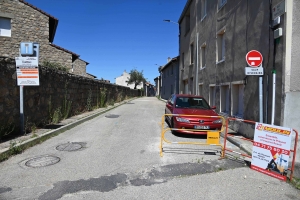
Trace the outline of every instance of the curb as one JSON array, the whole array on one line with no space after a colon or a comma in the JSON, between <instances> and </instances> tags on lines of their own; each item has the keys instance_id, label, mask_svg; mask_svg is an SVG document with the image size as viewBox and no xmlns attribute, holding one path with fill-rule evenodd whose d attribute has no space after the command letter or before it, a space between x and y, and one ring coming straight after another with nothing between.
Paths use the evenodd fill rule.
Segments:
<instances>
[{"instance_id":1,"label":"curb","mask_svg":"<svg viewBox=\"0 0 300 200\"><path fill-rule=\"evenodd\" d=\"M118 104L95 113L93 113L85 117L78 119L75 121L65 125L57 129L49 131L38 136L34 138L31 138L27 140L17 144L12 147L8 147L1 150L0 151L0 162L1 162L18 153L20 153L26 149L31 147L37 144L39 144L49 139L75 127L76 126L81 124L98 116L111 110L129 102L138 98L139 97L137 97L118 103Z\"/></svg>"},{"instance_id":2,"label":"curb","mask_svg":"<svg viewBox=\"0 0 300 200\"><path fill-rule=\"evenodd\" d=\"M242 150L246 152L247 154L251 156L252 155L252 151L248 151L250 150L246 148L245 145L232 137L227 137L227 140L233 144L238 147ZM223 133L221 133L221 137L223 137L224 139L225 134Z\"/></svg>"}]
</instances>

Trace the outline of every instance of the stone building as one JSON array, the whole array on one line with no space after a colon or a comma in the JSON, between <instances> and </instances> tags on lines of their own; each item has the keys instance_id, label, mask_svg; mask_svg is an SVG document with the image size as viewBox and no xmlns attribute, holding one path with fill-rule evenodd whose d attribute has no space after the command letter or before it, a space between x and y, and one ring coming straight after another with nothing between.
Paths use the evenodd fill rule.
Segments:
<instances>
[{"instance_id":1,"label":"stone building","mask_svg":"<svg viewBox=\"0 0 300 200\"><path fill-rule=\"evenodd\" d=\"M86 74L86 66L88 63L79 59L79 55L63 48L53 44L54 39L58 23L58 19L23 0L0 0L0 41L1 45L0 52L0 57L5 57L14 58L19 56L19 47L21 42L36 42L40 44L39 55L39 63L42 64L44 60L60 64L68 69L69 73L72 73L87 77L91 77Z\"/></svg>"},{"instance_id":2,"label":"stone building","mask_svg":"<svg viewBox=\"0 0 300 200\"><path fill-rule=\"evenodd\" d=\"M300 49L299 45L300 39L299 35L300 25L299 18L300 0L253 0L249 1L233 0L188 0L178 21L180 28L180 93L200 94L208 99L211 106L217 106L217 111L223 115L235 117L293 128L300 131L299 119L300 115L300 71L298 65L300 61L299 53ZM262 97L259 93L259 76L245 76L246 63L245 56L251 50L261 51L263 58L262 66L264 70L262 90ZM281 13L278 20L274 20L274 6L282 2L286 12ZM239 125L238 131L252 138L254 130L248 132L248 128ZM279 27L282 31L282 36L276 39L274 35ZM300 154L298 153L296 162L300 163ZM258 103L260 95L262 99L262 104Z\"/></svg>"}]
</instances>

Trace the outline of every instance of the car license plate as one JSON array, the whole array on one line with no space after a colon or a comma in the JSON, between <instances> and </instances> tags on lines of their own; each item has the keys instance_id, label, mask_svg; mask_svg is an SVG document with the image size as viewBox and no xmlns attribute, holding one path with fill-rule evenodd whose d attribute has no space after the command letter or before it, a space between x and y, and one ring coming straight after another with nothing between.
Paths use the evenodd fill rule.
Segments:
<instances>
[{"instance_id":1,"label":"car license plate","mask_svg":"<svg viewBox=\"0 0 300 200\"><path fill-rule=\"evenodd\" d=\"M208 126L199 126L195 125L194 128L195 129L210 129L210 127Z\"/></svg>"}]
</instances>

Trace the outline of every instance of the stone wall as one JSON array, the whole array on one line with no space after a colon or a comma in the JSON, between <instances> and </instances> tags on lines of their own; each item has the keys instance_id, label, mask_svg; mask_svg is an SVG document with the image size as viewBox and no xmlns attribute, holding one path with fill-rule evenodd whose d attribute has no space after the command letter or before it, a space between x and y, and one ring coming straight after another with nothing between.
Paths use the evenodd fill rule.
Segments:
<instances>
[{"instance_id":1,"label":"stone wall","mask_svg":"<svg viewBox=\"0 0 300 200\"><path fill-rule=\"evenodd\" d=\"M40 45L40 58L44 59L48 55L46 47L49 43L49 17L36 10L29 6L22 3L17 0L0 0L0 17L6 17L11 19L11 37L0 37L1 48L0 49L0 56L5 56L13 58L19 56L19 52L20 42L28 41L33 42L38 42Z\"/></svg>"},{"instance_id":2,"label":"stone wall","mask_svg":"<svg viewBox=\"0 0 300 200\"><path fill-rule=\"evenodd\" d=\"M54 62L60 64L65 67L69 70L72 69L72 54L57 48L54 46L50 45L46 45L43 49L44 52L46 52L48 53L44 55L39 57L40 63L41 63L45 60L52 62ZM43 54L45 53L40 53Z\"/></svg>"},{"instance_id":3,"label":"stone wall","mask_svg":"<svg viewBox=\"0 0 300 200\"><path fill-rule=\"evenodd\" d=\"M88 75L86 73L86 62L80 59L76 59L73 63L73 72L71 73L78 75L87 77Z\"/></svg>"},{"instance_id":4,"label":"stone wall","mask_svg":"<svg viewBox=\"0 0 300 200\"><path fill-rule=\"evenodd\" d=\"M1 46L0 51L0 56L14 58L19 56L19 50L21 42L35 42L39 43L40 47L39 52L39 62L41 63L46 60L51 62L58 63L70 69L72 68L72 54L61 49L57 48L49 43L49 16L48 16L33 8L17 0L0 0L0 17L3 17L11 19L11 37L6 37L0 36L0 42Z\"/></svg>"},{"instance_id":5,"label":"stone wall","mask_svg":"<svg viewBox=\"0 0 300 200\"><path fill-rule=\"evenodd\" d=\"M106 97L104 103L108 104L120 101L130 97L139 96L139 91L131 89L127 87L106 83L88 78L40 66L39 76L40 78L40 86L24 86L24 118L26 122L39 126L47 124L51 122L51 118L55 111L59 110L63 113L65 103L72 101L70 109L70 116L75 115L93 108L98 108L101 104L100 92L105 92ZM19 87L16 82L15 63L13 59L4 58L0 59L0 127L3 127L11 123L16 125L15 130L18 130L20 119L20 101Z\"/></svg>"}]
</instances>

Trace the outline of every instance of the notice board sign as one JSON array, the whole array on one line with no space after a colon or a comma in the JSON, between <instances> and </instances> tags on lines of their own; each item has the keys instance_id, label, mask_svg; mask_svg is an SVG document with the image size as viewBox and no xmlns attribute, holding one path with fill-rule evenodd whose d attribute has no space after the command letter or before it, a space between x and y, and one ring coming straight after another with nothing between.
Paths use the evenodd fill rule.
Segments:
<instances>
[{"instance_id":1,"label":"notice board sign","mask_svg":"<svg viewBox=\"0 0 300 200\"><path fill-rule=\"evenodd\" d=\"M253 147L252 156L251 169L261 172L273 177L286 181L286 175L288 167L290 151L291 147L291 137L292 129L290 128L283 127L272 125L260 123L256 122L255 127Z\"/></svg>"},{"instance_id":2,"label":"notice board sign","mask_svg":"<svg viewBox=\"0 0 300 200\"><path fill-rule=\"evenodd\" d=\"M39 86L39 76L38 61L37 57L17 57L15 58L16 62L16 66L17 80L17 85L20 86Z\"/></svg>"}]
</instances>

